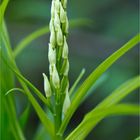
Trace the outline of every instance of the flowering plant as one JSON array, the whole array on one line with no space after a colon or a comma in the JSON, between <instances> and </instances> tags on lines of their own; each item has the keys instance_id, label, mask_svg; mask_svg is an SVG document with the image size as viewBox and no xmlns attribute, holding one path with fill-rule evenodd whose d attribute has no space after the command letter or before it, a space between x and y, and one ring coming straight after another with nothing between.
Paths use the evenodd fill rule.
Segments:
<instances>
[{"instance_id":1,"label":"flowering plant","mask_svg":"<svg viewBox=\"0 0 140 140\"><path fill-rule=\"evenodd\" d=\"M8 0L3 0L0 6L0 41L1 39L0 48L0 55L1 73L0 77L1 83L1 90L0 94L1 102L1 114L6 114L9 122L11 131L9 132L4 125L0 123L2 130L8 133L8 139L12 138L19 140L26 140L22 130L22 126L16 115L16 109L13 98L13 95L8 93L17 91L21 92L27 96L29 101L32 105L45 129L49 139L56 140L60 140L64 139L69 140L82 140L86 138L86 137L97 124L106 117L112 115L139 115L139 106L135 104L130 104L120 103L120 101L133 91L140 87L140 77L137 76L127 81L122 85L120 86L88 113L86 114L84 118L79 125L66 136L64 134L70 120L76 110L82 101L84 100L87 93L100 76L122 56L140 42L140 35L138 34L125 44L118 50L112 54L95 69L86 79L80 86L77 90L77 84L83 75L84 74L84 70L80 73L78 78L74 83L72 87L69 88L69 76L68 78L69 68L68 50L67 37L68 33L69 23L67 16L67 0L52 0L51 14L51 18L49 27L50 31L50 41L48 45L49 73L50 73L49 78L43 72L44 82L44 88L45 96L28 80L23 76L18 67L16 63L15 59L24 48L32 41L38 37L48 32L48 27L41 28L25 38L16 48L15 50L12 50L10 43L6 25L4 21L4 15ZM47 107L51 114L51 118L49 117L49 113L44 110L38 102L34 96L35 93L43 104ZM14 78L16 77L20 84L22 88L16 88ZM2 133L2 140L6 139L4 133ZM1 120L6 119L1 115ZM25 121L25 114L24 113L23 117Z\"/></svg>"}]
</instances>

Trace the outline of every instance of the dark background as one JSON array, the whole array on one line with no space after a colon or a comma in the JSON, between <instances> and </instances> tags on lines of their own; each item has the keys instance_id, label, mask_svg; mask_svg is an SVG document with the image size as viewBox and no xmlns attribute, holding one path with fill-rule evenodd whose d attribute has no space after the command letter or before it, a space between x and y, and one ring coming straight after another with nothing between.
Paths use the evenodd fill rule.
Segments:
<instances>
[{"instance_id":1,"label":"dark background","mask_svg":"<svg viewBox=\"0 0 140 140\"><path fill-rule=\"evenodd\" d=\"M74 29L70 29L69 37L68 39L70 58L70 72L69 77L72 85L82 68L86 68L86 73L83 79L93 70L106 58L112 53L119 48L131 38L138 33L139 23L138 14L138 0L68 0L68 15L69 19L73 19L86 18L91 20L94 22L82 27L77 27ZM10 36L13 49L25 36L39 28L49 24L50 16L50 10L51 0L10 0L6 14L6 20ZM111 67L103 76L100 83L84 103L83 103L75 114L71 122L67 131L69 131L81 121L85 113L89 111L99 103L102 99L108 95L123 82L139 73L138 64L139 55L138 54L138 47L131 50ZM44 72L48 74L48 67L47 48L49 41L49 35L45 35L32 42L17 58L17 63L24 75L27 78L43 92L43 80L42 73ZM111 117L102 121L93 131L88 137L87 140L95 139L96 140L132 140L138 136L138 117ZM34 134L39 130L37 128L39 121L33 109L32 109L25 132L27 137L29 140L33 139ZM18 115L22 111L26 104L26 97L20 94L16 96L17 100ZM138 103L138 92L136 92L127 97L124 102Z\"/></svg>"}]
</instances>

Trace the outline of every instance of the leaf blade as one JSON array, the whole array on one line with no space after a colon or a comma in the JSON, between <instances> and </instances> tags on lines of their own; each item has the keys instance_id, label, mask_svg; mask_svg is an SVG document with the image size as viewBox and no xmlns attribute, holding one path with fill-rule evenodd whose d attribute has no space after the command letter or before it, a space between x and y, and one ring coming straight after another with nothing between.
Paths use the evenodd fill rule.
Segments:
<instances>
[{"instance_id":1,"label":"leaf blade","mask_svg":"<svg viewBox=\"0 0 140 140\"><path fill-rule=\"evenodd\" d=\"M68 136L68 140L71 138L71 139L75 140L75 138L79 136L83 139L88 135L91 130L95 127L98 122L102 120L106 116L115 114L117 115L122 114L126 115L124 114L130 113L134 115L139 114L139 111L140 107L133 105L118 105L117 107L117 103L121 101L123 99L129 94L136 89L140 87L140 76L138 76L136 77L131 79L126 82L119 87L110 95L103 100L100 104L87 114L83 120L73 132ZM81 131L83 131L83 129L87 129L82 133L81 135Z\"/></svg>"},{"instance_id":2,"label":"leaf blade","mask_svg":"<svg viewBox=\"0 0 140 140\"><path fill-rule=\"evenodd\" d=\"M74 98L75 98L72 102L70 107L65 117L59 130L58 134L60 134L60 135L64 133L65 129L69 122L69 121L71 118L73 114L79 105L81 101L84 97L86 93L101 75L116 61L128 51L132 48L137 44L140 42L140 34L138 34L129 41L118 50L115 52L99 65L91 74L84 82L76 93Z\"/></svg>"},{"instance_id":3,"label":"leaf blade","mask_svg":"<svg viewBox=\"0 0 140 140\"><path fill-rule=\"evenodd\" d=\"M70 135L65 139L68 140L77 140L77 136L80 140L82 140L86 137L89 132L90 131L102 120L106 117L119 115L123 116L121 115L139 115L140 106L132 104L119 104L117 105L116 105L105 110L100 110L100 112L92 117L87 119L88 120L85 120L81 123L80 124Z\"/></svg>"}]
</instances>

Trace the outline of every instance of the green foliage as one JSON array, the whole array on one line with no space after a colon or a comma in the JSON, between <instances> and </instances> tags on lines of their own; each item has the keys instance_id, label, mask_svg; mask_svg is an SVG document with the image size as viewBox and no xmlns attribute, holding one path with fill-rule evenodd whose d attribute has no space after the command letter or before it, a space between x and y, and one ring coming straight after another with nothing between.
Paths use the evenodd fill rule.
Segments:
<instances>
[{"instance_id":1,"label":"green foliage","mask_svg":"<svg viewBox=\"0 0 140 140\"><path fill-rule=\"evenodd\" d=\"M37 30L26 37L20 42L14 50L12 50L6 26L4 22L4 15L8 0L4 0L0 6L0 65L1 63L0 72L0 129L1 127L0 139L4 140L7 139L24 140L25 137L22 130L25 128L30 111L30 105L28 104L21 116L19 120L17 118L16 107L14 98L15 94L8 94L11 93L20 92L27 96L29 101L32 105L44 127L40 126L39 132L35 137L36 140L40 139L41 140L46 133L48 139L60 140L64 139L64 133L72 116L82 102L83 102L91 88L96 84L95 82L100 78L102 74L106 71L121 57L140 42L140 33L134 37L119 49L112 54L95 69L77 89L78 84L85 72L85 70L83 69L74 83L69 92L71 99L71 104L66 113L67 114L62 114L62 107L63 106L59 107L56 100L50 98L46 98L32 83L23 76L18 67L15 60L17 56L21 53L23 49L27 47L30 43L39 37L49 32L48 26L43 27ZM127 96L135 90L140 87L140 77L138 76L129 80L120 86L107 97L96 107L86 114L84 118L81 122L66 138L66 140L83 140L100 121L109 116L124 115L139 115L139 111L140 107L134 104L130 104L118 103L121 101ZM70 20L70 26L73 27L86 25L92 22L91 20L85 19ZM35 93L45 107L48 107L49 113L46 113L46 110L39 104L37 99L34 96ZM68 77L62 81L62 89L64 89L68 81ZM15 82L15 77L21 85L21 88L16 87ZM65 97L62 96L61 104L62 105ZM53 119L50 119L49 112L54 117ZM59 94L59 90L53 90ZM60 115L59 118L55 115ZM51 82L50 83L54 89ZM57 100L57 95L55 97ZM62 120L62 115L64 117ZM56 107L54 110L54 106Z\"/></svg>"},{"instance_id":2,"label":"green foliage","mask_svg":"<svg viewBox=\"0 0 140 140\"><path fill-rule=\"evenodd\" d=\"M75 94L74 100L73 100L68 112L65 117L63 122L62 123L62 124L59 131L60 134L63 133L70 119L75 111L79 105L81 101L84 97L88 91L99 77L117 60L130 49L134 47L140 40L140 35L136 35L136 36L123 46L109 57L98 66L85 81L80 87L76 93Z\"/></svg>"},{"instance_id":3,"label":"green foliage","mask_svg":"<svg viewBox=\"0 0 140 140\"><path fill-rule=\"evenodd\" d=\"M123 115L128 113L129 114L130 112L131 115L135 114L139 115L139 111L140 107L139 106L123 105L117 105L117 103L121 101L123 99L129 94L136 89L140 87L140 76L137 77L132 79L128 81L122 85L118 88L112 93L96 107L90 112L86 115L84 119L76 129L68 136L67 140L76 140L77 138L77 137L82 140L83 139L87 136L90 131L95 127L97 123L103 119L105 117L109 115L123 114Z\"/></svg>"}]
</instances>

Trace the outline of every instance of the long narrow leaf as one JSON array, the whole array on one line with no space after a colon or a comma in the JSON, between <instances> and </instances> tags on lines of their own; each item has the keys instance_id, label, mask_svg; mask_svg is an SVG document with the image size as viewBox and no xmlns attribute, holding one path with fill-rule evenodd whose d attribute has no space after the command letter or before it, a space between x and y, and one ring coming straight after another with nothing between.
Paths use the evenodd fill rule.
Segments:
<instances>
[{"instance_id":1,"label":"long narrow leaf","mask_svg":"<svg viewBox=\"0 0 140 140\"><path fill-rule=\"evenodd\" d=\"M88 112L88 116L89 118L91 113L91 117L94 113L95 115L95 112L102 109L103 110L116 104L124 98L129 94L136 89L140 87L140 76L138 76L134 78L130 80L129 80L123 84L118 88L104 100L92 111L89 113Z\"/></svg>"},{"instance_id":2,"label":"long narrow leaf","mask_svg":"<svg viewBox=\"0 0 140 140\"><path fill-rule=\"evenodd\" d=\"M28 88L26 86L22 81L20 81L22 86L23 86L24 89L26 94L27 94L28 97L36 112L42 123L45 127L46 129L53 138L54 136L54 127L52 123L45 113L41 107L37 102L36 100L30 92Z\"/></svg>"},{"instance_id":3,"label":"long narrow leaf","mask_svg":"<svg viewBox=\"0 0 140 140\"><path fill-rule=\"evenodd\" d=\"M86 94L90 89L92 87L93 83L95 83L100 76L114 63L122 56L128 51L132 48L137 44L140 42L140 34L137 35L129 41L123 46L109 57L98 66L85 81L80 87L76 93L73 101L72 102L70 107L65 117L59 130L58 134L62 135L64 133L65 129L69 122L69 121L71 118L74 112L75 112L81 101L86 95Z\"/></svg>"},{"instance_id":4,"label":"long narrow leaf","mask_svg":"<svg viewBox=\"0 0 140 140\"><path fill-rule=\"evenodd\" d=\"M51 111L53 111L51 108L50 102L46 99L40 91L30 82L23 76L17 71L19 70L17 70L8 63L7 60L6 60L2 57L5 62L10 69L16 74L16 76L29 86L40 99L40 100L48 106Z\"/></svg>"},{"instance_id":5,"label":"long narrow leaf","mask_svg":"<svg viewBox=\"0 0 140 140\"><path fill-rule=\"evenodd\" d=\"M13 138L11 134L13 134L14 138L18 140L18 139L22 140L26 140L25 139L23 132L22 132L19 124L17 118L16 114L16 110L14 100L12 96L4 97L4 94L2 94L6 92L6 90L7 90L13 87L14 87L14 77L10 70L8 70L4 64L1 59L1 52L0 55L0 60L1 68L0 75L1 73L0 79L2 83L0 83L2 87L1 86L0 101L1 106L0 109L0 123L1 133L0 137L3 139L8 138L12 139ZM3 42L2 37L6 38L5 29L3 31L4 16L5 10L9 1L10 0L3 0L2 4L0 6L0 51L5 44L6 46L5 42L8 43L8 41L7 40ZM5 53L4 56L7 60L7 53ZM9 131L10 130L12 131Z\"/></svg>"},{"instance_id":6,"label":"long narrow leaf","mask_svg":"<svg viewBox=\"0 0 140 140\"><path fill-rule=\"evenodd\" d=\"M81 139L84 139L95 126L98 122L108 115L115 114L127 114L127 112L131 113L132 114L138 114L139 112L139 108L134 106L128 105L123 105L115 106L116 104L126 97L126 96L139 87L140 87L140 76L134 78L130 80L129 80L118 88L109 96L104 100L94 109L86 115L84 119L78 127L69 135L68 139L70 140L70 138L74 140L76 140L75 138L80 136ZM82 130L86 128L86 130L81 135L81 131L84 131ZM84 127L83 125L84 123Z\"/></svg>"},{"instance_id":7,"label":"long narrow leaf","mask_svg":"<svg viewBox=\"0 0 140 140\"><path fill-rule=\"evenodd\" d=\"M68 140L77 140L77 137L80 140L84 140L85 138L94 127L102 120L106 117L110 116L127 115L139 115L140 106L131 104L118 104L120 105L116 105L108 108L109 109L102 110L91 117L87 119L82 121L78 127L65 139Z\"/></svg>"},{"instance_id":8,"label":"long narrow leaf","mask_svg":"<svg viewBox=\"0 0 140 140\"><path fill-rule=\"evenodd\" d=\"M24 90L23 90L19 88L13 88L9 90L4 94L7 95L10 93L17 91L24 93Z\"/></svg>"},{"instance_id":9,"label":"long narrow leaf","mask_svg":"<svg viewBox=\"0 0 140 140\"><path fill-rule=\"evenodd\" d=\"M85 72L85 68L84 70L83 68L78 77L72 86L69 92L69 94L71 97L73 93L79 83L83 76Z\"/></svg>"},{"instance_id":10,"label":"long narrow leaf","mask_svg":"<svg viewBox=\"0 0 140 140\"><path fill-rule=\"evenodd\" d=\"M9 0L4 0L0 5L0 25L1 27L4 16L5 11L8 4Z\"/></svg>"},{"instance_id":11,"label":"long narrow leaf","mask_svg":"<svg viewBox=\"0 0 140 140\"><path fill-rule=\"evenodd\" d=\"M21 84L25 92L28 97L28 98L33 106L35 110L38 115L38 116L48 132L49 132L52 137L54 137L54 128L52 123L49 119L45 113L36 100L30 92L28 88L22 79L19 78L21 77L18 77L19 81ZM9 65L7 61L2 57L4 61L9 67L9 68L13 70L13 72L15 72L13 67Z\"/></svg>"},{"instance_id":12,"label":"long narrow leaf","mask_svg":"<svg viewBox=\"0 0 140 140\"><path fill-rule=\"evenodd\" d=\"M54 137L54 127L52 123L47 116L44 111L38 103L34 97L31 93L26 84L23 80L22 78L21 80L19 76L18 79L23 88L25 92L28 97L28 98L35 110L38 115L38 116L42 123L43 124L50 135L52 137ZM3 42L4 41L6 45L5 46L6 51L8 51L8 54L9 58L13 59L10 61L12 62L7 62L7 60L3 57L3 53L4 53L2 49L3 49L3 46L1 50L0 48L1 59L2 57L2 59L8 67L12 70L12 69L16 71L16 72L20 74L20 73L17 67L14 59L13 56L10 44L9 45L8 40L5 36L5 38L3 38Z\"/></svg>"},{"instance_id":13,"label":"long narrow leaf","mask_svg":"<svg viewBox=\"0 0 140 140\"><path fill-rule=\"evenodd\" d=\"M19 122L22 129L24 130L25 127L27 123L28 117L29 119L30 111L31 111L30 108L31 110L30 105L31 107L30 103L28 103L25 109L22 113L19 119Z\"/></svg>"}]
</instances>

